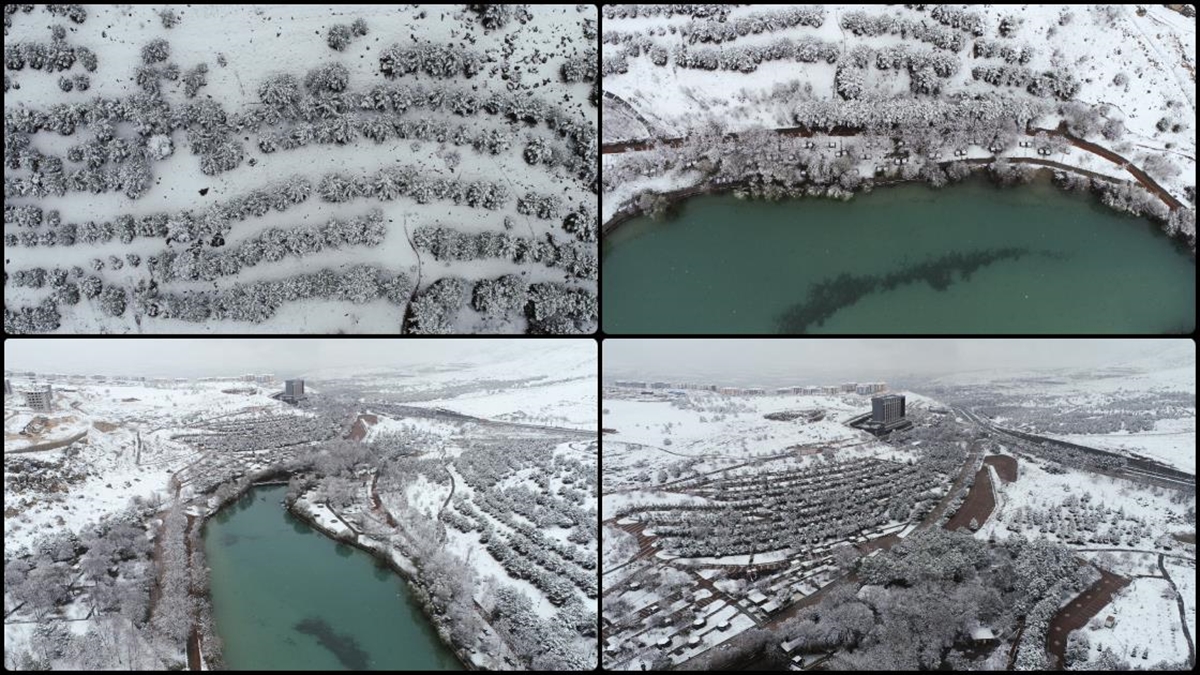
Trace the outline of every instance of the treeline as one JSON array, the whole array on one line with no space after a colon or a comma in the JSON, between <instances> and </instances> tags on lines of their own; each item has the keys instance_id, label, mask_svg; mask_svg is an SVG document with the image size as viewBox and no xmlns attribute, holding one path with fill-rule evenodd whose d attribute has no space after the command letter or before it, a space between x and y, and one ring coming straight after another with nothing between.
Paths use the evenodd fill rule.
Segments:
<instances>
[{"instance_id":1,"label":"treeline","mask_svg":"<svg viewBox=\"0 0 1200 675\"><path fill-rule=\"evenodd\" d=\"M805 63L821 61L833 64L838 58L841 48L835 43L828 43L808 37L795 41L784 38L763 46L755 46L689 49L683 45L677 46L671 56L676 67L709 70L727 70L745 73L754 72L761 63L773 61L795 61Z\"/></svg>"},{"instance_id":2,"label":"treeline","mask_svg":"<svg viewBox=\"0 0 1200 675\"><path fill-rule=\"evenodd\" d=\"M527 334L573 334L593 331L598 314L597 299L593 291L554 282L528 284L517 275L505 275L494 279L482 279L472 284L458 277L445 277L434 282L417 293L410 306L410 315L406 322L407 332L422 334L445 334L458 332L459 315L468 304L487 322L498 327L522 317L525 321Z\"/></svg>"},{"instance_id":3,"label":"treeline","mask_svg":"<svg viewBox=\"0 0 1200 675\"><path fill-rule=\"evenodd\" d=\"M916 21L886 14L871 14L862 10L854 10L842 15L841 27L856 36L874 37L881 35L898 35L905 39L909 37L935 46L940 49L958 52L966 45L966 39L960 31L923 21Z\"/></svg>"},{"instance_id":4,"label":"treeline","mask_svg":"<svg viewBox=\"0 0 1200 675\"><path fill-rule=\"evenodd\" d=\"M374 209L367 214L346 220L333 218L323 225L287 228L270 228L259 235L236 246L219 250L208 250L195 246L179 251L166 250L151 258L153 264L148 265L153 276L161 282L205 280L209 281L239 273L243 269L264 262L278 262L289 256L300 258L325 250L358 245L373 247L381 243L386 235L382 209Z\"/></svg>"},{"instance_id":5,"label":"treeline","mask_svg":"<svg viewBox=\"0 0 1200 675\"><path fill-rule=\"evenodd\" d=\"M708 18L690 21L678 27L678 33L690 43L720 43L733 41L740 37L778 31L799 26L821 27L825 18L825 10L823 6L806 6L766 10L738 17L730 21L714 21Z\"/></svg>"},{"instance_id":6,"label":"treeline","mask_svg":"<svg viewBox=\"0 0 1200 675\"><path fill-rule=\"evenodd\" d=\"M581 246L573 242L557 243L549 233L543 240L513 236L505 232L486 231L470 234L451 228L430 225L417 228L413 234L413 243L417 249L431 253L438 260L472 260L488 258L508 259L516 263L540 262L548 267L562 268L576 278L585 279L596 279L598 264L594 246Z\"/></svg>"}]
</instances>

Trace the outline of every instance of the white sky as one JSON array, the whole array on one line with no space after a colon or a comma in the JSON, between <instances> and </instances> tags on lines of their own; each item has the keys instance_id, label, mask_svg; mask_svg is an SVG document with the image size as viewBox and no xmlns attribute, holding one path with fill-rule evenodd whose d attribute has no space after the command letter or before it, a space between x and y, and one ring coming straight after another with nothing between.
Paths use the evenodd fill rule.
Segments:
<instances>
[{"instance_id":1,"label":"white sky","mask_svg":"<svg viewBox=\"0 0 1200 675\"><path fill-rule=\"evenodd\" d=\"M4 365L6 370L44 373L190 377L197 376L236 375L249 372L269 372L282 377L303 376L319 369L346 367L382 367L421 364L435 365L517 357L560 346L569 341L524 338L490 339L110 339L82 339L7 339L4 343Z\"/></svg>"},{"instance_id":2,"label":"white sky","mask_svg":"<svg viewBox=\"0 0 1200 675\"><path fill-rule=\"evenodd\" d=\"M1195 363L1195 345L1188 339L815 339L606 339L603 344L603 369L605 377L631 377L683 379L703 378L733 384L760 382L764 384L808 383L815 378L878 379L900 376L930 376L974 370L1036 370L1065 367L1088 367L1113 365L1170 354Z\"/></svg>"}]
</instances>

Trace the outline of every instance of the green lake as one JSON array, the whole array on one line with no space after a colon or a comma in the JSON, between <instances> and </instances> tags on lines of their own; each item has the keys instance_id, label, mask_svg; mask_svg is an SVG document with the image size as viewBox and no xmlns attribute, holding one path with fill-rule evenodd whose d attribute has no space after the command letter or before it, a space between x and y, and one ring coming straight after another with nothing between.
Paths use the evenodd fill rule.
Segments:
<instances>
[{"instance_id":1,"label":"green lake","mask_svg":"<svg viewBox=\"0 0 1200 675\"><path fill-rule=\"evenodd\" d=\"M602 257L602 322L609 334L648 333L1191 333L1195 323L1196 286L1194 258L1148 221L1111 211L1087 195L1064 193L1044 181L1012 189L996 189L980 178L938 190L913 184L881 188L847 202L823 199L775 201L740 200L730 195L701 196L682 203L675 216L663 222L644 217L625 223L604 239Z\"/></svg>"},{"instance_id":2,"label":"green lake","mask_svg":"<svg viewBox=\"0 0 1200 675\"><path fill-rule=\"evenodd\" d=\"M388 568L379 566L368 554L332 540L291 515L280 505L286 490L283 486L257 487L208 521L205 532L205 546L211 571L211 588L217 628L223 642L226 667L235 670L463 670L455 655L442 644L430 623L411 597L405 581Z\"/></svg>"}]
</instances>

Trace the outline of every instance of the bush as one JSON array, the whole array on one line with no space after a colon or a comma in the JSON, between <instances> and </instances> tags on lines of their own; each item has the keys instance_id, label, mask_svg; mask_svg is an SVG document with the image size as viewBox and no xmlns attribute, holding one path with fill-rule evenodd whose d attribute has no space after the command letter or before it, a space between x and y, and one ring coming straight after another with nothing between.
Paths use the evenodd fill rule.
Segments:
<instances>
[{"instance_id":1,"label":"bush","mask_svg":"<svg viewBox=\"0 0 1200 675\"><path fill-rule=\"evenodd\" d=\"M361 37L368 34L368 28L367 24L363 18L358 18L352 23L351 28L353 35Z\"/></svg>"},{"instance_id":2,"label":"bush","mask_svg":"<svg viewBox=\"0 0 1200 675\"><path fill-rule=\"evenodd\" d=\"M159 12L160 19L164 28L171 29L180 22L174 10L167 8Z\"/></svg>"},{"instance_id":3,"label":"bush","mask_svg":"<svg viewBox=\"0 0 1200 675\"><path fill-rule=\"evenodd\" d=\"M454 322L467 298L468 285L463 279L455 277L446 277L436 281L419 294L412 303L408 329L410 333L421 334L449 334L454 332Z\"/></svg>"},{"instance_id":4,"label":"bush","mask_svg":"<svg viewBox=\"0 0 1200 675\"><path fill-rule=\"evenodd\" d=\"M508 22L515 19L523 23L528 17L527 5L491 4L472 4L467 7L479 16L480 23L488 30L503 28Z\"/></svg>"},{"instance_id":5,"label":"bush","mask_svg":"<svg viewBox=\"0 0 1200 675\"><path fill-rule=\"evenodd\" d=\"M165 61L169 58L170 50L169 43L164 39L156 38L142 47L141 54L144 63L148 64L152 64Z\"/></svg>"},{"instance_id":6,"label":"bush","mask_svg":"<svg viewBox=\"0 0 1200 675\"><path fill-rule=\"evenodd\" d=\"M347 68L339 63L330 63L310 70L305 79L305 86L311 93L334 92L343 92L347 87L349 74Z\"/></svg>"},{"instance_id":7,"label":"bush","mask_svg":"<svg viewBox=\"0 0 1200 675\"><path fill-rule=\"evenodd\" d=\"M485 279L478 281L473 289L471 307L488 318L502 319L521 309L527 303L527 296L528 286L519 276L510 274L493 279Z\"/></svg>"},{"instance_id":8,"label":"bush","mask_svg":"<svg viewBox=\"0 0 1200 675\"><path fill-rule=\"evenodd\" d=\"M326 38L328 46L338 51L344 51L352 40L353 36L352 30L349 26L342 24L336 24L331 26L327 34Z\"/></svg>"},{"instance_id":9,"label":"bush","mask_svg":"<svg viewBox=\"0 0 1200 675\"><path fill-rule=\"evenodd\" d=\"M261 84L258 92L261 101L279 112L284 113L294 110L300 101L302 92L299 82L296 77L290 74L283 74L270 77Z\"/></svg>"}]
</instances>

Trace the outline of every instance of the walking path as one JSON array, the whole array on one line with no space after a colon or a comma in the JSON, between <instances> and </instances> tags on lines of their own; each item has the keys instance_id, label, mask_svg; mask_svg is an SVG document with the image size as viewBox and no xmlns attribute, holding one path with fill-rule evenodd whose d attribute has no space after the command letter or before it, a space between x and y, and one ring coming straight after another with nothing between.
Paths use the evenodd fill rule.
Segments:
<instances>
[{"instance_id":1,"label":"walking path","mask_svg":"<svg viewBox=\"0 0 1200 675\"><path fill-rule=\"evenodd\" d=\"M1161 200L1172 210L1182 208L1182 203L1142 170L1123 157L1108 149L1070 134L1066 129L1066 123L1062 122L1056 129L1027 128L1026 134L1032 137L1040 133L1064 138L1076 147L1104 158L1129 172L1137 182ZM679 147L686 143L689 137L635 140L601 145L601 154L616 154L649 150L660 146ZM787 137L811 137L816 135L840 137L852 137L862 134L862 127L837 126L827 129L815 129L805 126L774 128L779 135ZM1044 159L1027 157L1004 157L1012 163L1039 165L1070 171L1094 178L1114 180L1112 177L1069 165ZM965 161L972 164L989 164L993 159L976 158L971 160L950 160L938 163L944 165L956 161ZM722 136L722 142L736 141L739 135L735 132Z\"/></svg>"},{"instance_id":2,"label":"walking path","mask_svg":"<svg viewBox=\"0 0 1200 675\"><path fill-rule=\"evenodd\" d=\"M1195 647L1188 626L1186 609L1181 595L1174 581L1166 570L1164 563L1164 554L1160 553L1158 557L1158 566L1163 575L1166 579L1175 593L1175 598L1180 614L1182 629L1188 645L1189 656L1188 657L1188 665L1194 668L1195 664Z\"/></svg>"},{"instance_id":3,"label":"walking path","mask_svg":"<svg viewBox=\"0 0 1200 675\"><path fill-rule=\"evenodd\" d=\"M1070 632L1083 626L1110 603L1115 593L1130 583L1129 579L1100 569L1101 579L1083 592L1059 611L1051 620L1046 635L1046 648L1053 658L1053 667L1061 670L1066 646Z\"/></svg>"}]
</instances>

